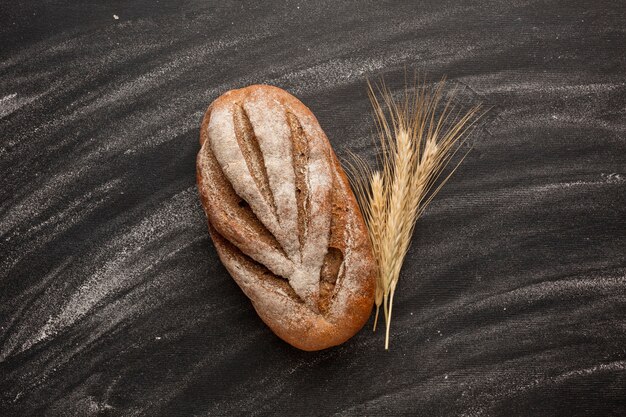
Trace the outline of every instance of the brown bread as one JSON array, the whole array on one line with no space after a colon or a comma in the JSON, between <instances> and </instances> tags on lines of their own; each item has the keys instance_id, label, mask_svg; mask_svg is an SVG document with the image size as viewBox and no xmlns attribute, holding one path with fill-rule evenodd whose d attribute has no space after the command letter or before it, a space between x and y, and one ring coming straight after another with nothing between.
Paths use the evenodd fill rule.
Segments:
<instances>
[{"instance_id":1,"label":"brown bread","mask_svg":"<svg viewBox=\"0 0 626 417\"><path fill-rule=\"evenodd\" d=\"M305 350L318 350L341 344L358 332L368 319L373 305L374 287L374 262L364 222L345 175L325 135L312 112L297 99L282 89L263 85L255 85L225 93L211 104L202 122L200 137L201 149L197 158L197 180L202 203L208 218L209 231L221 260L233 278L252 302L261 319L281 338L295 347Z\"/></svg>"}]
</instances>

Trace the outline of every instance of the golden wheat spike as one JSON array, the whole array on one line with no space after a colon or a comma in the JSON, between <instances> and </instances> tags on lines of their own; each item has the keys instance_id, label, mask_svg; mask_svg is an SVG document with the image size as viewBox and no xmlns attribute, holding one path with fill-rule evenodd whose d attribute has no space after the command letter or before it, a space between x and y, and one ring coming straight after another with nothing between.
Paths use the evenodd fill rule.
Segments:
<instances>
[{"instance_id":1,"label":"golden wheat spike","mask_svg":"<svg viewBox=\"0 0 626 417\"><path fill-rule=\"evenodd\" d=\"M415 77L412 89L406 84L403 98L395 99L383 80L375 87L368 81L368 93L372 106L377 129L380 169L372 169L365 160L353 154L353 162L346 164L356 195L363 212L377 265L376 302L375 331L378 320L379 311L382 305L386 324L385 339L385 349L389 349L389 337L394 297L403 262L409 248L415 224L433 198L462 162L467 153L446 177L435 186L444 169L459 149L459 144L466 139L484 114L480 114L480 104L464 112L453 104L454 90L442 106L445 84L445 78L433 87L429 87Z\"/></svg>"}]
</instances>

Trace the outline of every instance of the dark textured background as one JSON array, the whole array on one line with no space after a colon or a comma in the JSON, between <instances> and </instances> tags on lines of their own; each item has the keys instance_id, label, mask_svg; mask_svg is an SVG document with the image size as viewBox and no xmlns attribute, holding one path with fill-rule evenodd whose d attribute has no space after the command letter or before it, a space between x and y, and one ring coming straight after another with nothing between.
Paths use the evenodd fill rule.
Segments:
<instances>
[{"instance_id":1,"label":"dark textured background","mask_svg":"<svg viewBox=\"0 0 626 417\"><path fill-rule=\"evenodd\" d=\"M2 3L0 33L0 415L65 416L106 415L156 416L221 415L416 415L517 416L540 415L626 415L626 57L626 8L621 1L485 1L253 2L245 6L233 1L107 1L20 0ZM364 78L382 75L396 88L401 88L404 67L465 87L470 100L493 106L490 119L474 139L474 150L418 224L396 298L390 352L383 351L382 333L371 334L371 324L345 345L317 353L298 352L278 339L266 328L220 263L211 244L195 187L194 168L200 120L208 104L224 91L253 83L271 83L291 91L314 111L340 157L350 150L371 158L372 125Z\"/></svg>"}]
</instances>

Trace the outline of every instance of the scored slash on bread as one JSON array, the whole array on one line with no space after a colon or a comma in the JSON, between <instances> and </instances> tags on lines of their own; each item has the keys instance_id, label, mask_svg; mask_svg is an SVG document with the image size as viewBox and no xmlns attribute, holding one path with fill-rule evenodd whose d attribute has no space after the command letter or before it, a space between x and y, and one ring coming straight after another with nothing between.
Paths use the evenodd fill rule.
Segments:
<instances>
[{"instance_id":1,"label":"scored slash on bread","mask_svg":"<svg viewBox=\"0 0 626 417\"><path fill-rule=\"evenodd\" d=\"M221 260L231 275L250 300L261 318L278 336L295 347L305 350L319 350L342 343L354 335L367 321L373 305L375 278L374 262L364 222L346 177L325 135L311 111L292 95L278 88L264 85L255 85L225 93L211 104L202 122L200 137L201 148L197 158L197 180L202 203L208 218L209 231Z\"/></svg>"}]
</instances>

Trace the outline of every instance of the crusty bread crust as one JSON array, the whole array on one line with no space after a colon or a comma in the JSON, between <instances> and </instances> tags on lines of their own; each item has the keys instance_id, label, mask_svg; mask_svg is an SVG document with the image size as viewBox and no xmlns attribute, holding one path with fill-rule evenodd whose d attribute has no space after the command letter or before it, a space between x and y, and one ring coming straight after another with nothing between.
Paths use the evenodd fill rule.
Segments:
<instances>
[{"instance_id":1,"label":"crusty bread crust","mask_svg":"<svg viewBox=\"0 0 626 417\"><path fill-rule=\"evenodd\" d=\"M374 295L374 261L364 222L346 177L325 135L312 112L297 99L282 89L264 85L255 85L227 92L213 102L206 113L201 126L200 139L201 148L197 158L197 179L201 200L208 218L209 231L222 262L252 303L262 320L281 338L295 347L305 350L318 350L341 344L361 329L371 313Z\"/></svg>"}]
</instances>

